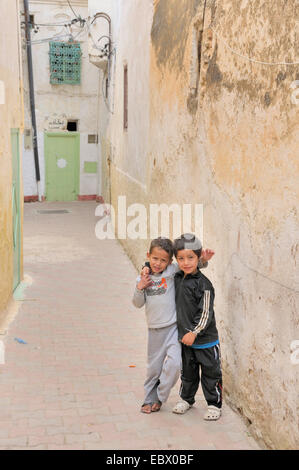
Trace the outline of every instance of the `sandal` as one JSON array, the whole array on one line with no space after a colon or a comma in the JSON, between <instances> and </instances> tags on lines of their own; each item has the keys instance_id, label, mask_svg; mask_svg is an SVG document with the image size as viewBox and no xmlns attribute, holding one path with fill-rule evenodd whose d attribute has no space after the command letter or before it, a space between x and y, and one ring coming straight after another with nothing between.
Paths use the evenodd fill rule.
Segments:
<instances>
[{"instance_id":1,"label":"sandal","mask_svg":"<svg viewBox=\"0 0 299 470\"><path fill-rule=\"evenodd\" d=\"M158 402L153 403L151 409L152 412L158 412L161 408L162 404L159 400Z\"/></svg>"},{"instance_id":2,"label":"sandal","mask_svg":"<svg viewBox=\"0 0 299 470\"><path fill-rule=\"evenodd\" d=\"M189 409L193 406L188 403L189 402L183 401L179 401L175 406L172 411L174 413L179 414L183 414Z\"/></svg>"},{"instance_id":3,"label":"sandal","mask_svg":"<svg viewBox=\"0 0 299 470\"><path fill-rule=\"evenodd\" d=\"M207 410L204 416L204 419L207 420L211 421L212 420L217 420L220 418L221 414L221 408L216 407L216 406L211 405L209 406L208 406Z\"/></svg>"},{"instance_id":4,"label":"sandal","mask_svg":"<svg viewBox=\"0 0 299 470\"><path fill-rule=\"evenodd\" d=\"M140 409L141 412L146 414L150 414L152 410L152 405L149 403L145 404L144 403L141 407L141 411Z\"/></svg>"}]
</instances>

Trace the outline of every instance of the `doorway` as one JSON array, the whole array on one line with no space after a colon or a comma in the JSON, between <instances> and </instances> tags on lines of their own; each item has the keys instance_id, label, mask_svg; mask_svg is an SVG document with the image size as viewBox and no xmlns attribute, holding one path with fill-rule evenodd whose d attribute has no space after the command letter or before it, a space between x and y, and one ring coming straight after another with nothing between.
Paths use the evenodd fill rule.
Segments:
<instances>
[{"instance_id":1,"label":"doorway","mask_svg":"<svg viewBox=\"0 0 299 470\"><path fill-rule=\"evenodd\" d=\"M45 170L45 181L46 183L45 194L47 201L70 201L77 200L79 192L79 175L80 141L80 134L77 132L62 133L64 132L46 132L44 136Z\"/></svg>"}]
</instances>

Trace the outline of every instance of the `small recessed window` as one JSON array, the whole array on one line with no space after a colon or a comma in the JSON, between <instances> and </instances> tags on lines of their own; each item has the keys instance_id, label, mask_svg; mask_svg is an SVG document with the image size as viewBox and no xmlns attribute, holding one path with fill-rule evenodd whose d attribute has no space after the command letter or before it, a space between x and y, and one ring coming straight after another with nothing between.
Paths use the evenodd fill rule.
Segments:
<instances>
[{"instance_id":1,"label":"small recessed window","mask_svg":"<svg viewBox=\"0 0 299 470\"><path fill-rule=\"evenodd\" d=\"M88 143L91 144L97 144L98 142L98 135L96 134L89 134L88 137Z\"/></svg>"},{"instance_id":2,"label":"small recessed window","mask_svg":"<svg viewBox=\"0 0 299 470\"><path fill-rule=\"evenodd\" d=\"M24 145L25 149L31 149L32 147L32 134L31 129L25 129L24 132Z\"/></svg>"},{"instance_id":3,"label":"small recessed window","mask_svg":"<svg viewBox=\"0 0 299 470\"><path fill-rule=\"evenodd\" d=\"M32 30L33 28L35 23L34 16L35 15L31 14L29 16L29 25Z\"/></svg>"},{"instance_id":4,"label":"small recessed window","mask_svg":"<svg viewBox=\"0 0 299 470\"><path fill-rule=\"evenodd\" d=\"M78 121L76 120L68 120L67 125L67 130L72 132L76 132L78 127Z\"/></svg>"}]
</instances>

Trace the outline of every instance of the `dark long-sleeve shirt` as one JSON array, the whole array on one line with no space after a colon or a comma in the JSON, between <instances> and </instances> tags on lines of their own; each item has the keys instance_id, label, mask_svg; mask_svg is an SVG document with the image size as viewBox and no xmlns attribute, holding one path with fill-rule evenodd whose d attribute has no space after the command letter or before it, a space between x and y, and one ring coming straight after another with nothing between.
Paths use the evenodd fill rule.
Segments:
<instances>
[{"instance_id":1,"label":"dark long-sleeve shirt","mask_svg":"<svg viewBox=\"0 0 299 470\"><path fill-rule=\"evenodd\" d=\"M214 299L215 295L213 286L209 279L198 270L195 274L189 274L184 277L184 273L180 270L175 276L175 291L177 318L179 341L184 335L190 331L196 334L194 345L199 345L213 342L218 340L218 334L214 312Z\"/></svg>"}]
</instances>

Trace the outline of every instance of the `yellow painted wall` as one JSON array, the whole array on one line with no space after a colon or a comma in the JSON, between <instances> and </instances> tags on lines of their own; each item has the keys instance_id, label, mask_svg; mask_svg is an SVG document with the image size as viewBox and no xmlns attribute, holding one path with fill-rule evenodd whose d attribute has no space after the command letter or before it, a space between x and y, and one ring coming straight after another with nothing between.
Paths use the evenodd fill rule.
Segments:
<instances>
[{"instance_id":1,"label":"yellow painted wall","mask_svg":"<svg viewBox=\"0 0 299 470\"><path fill-rule=\"evenodd\" d=\"M23 111L21 74L20 70L21 66L20 55L21 50L20 39L20 29L19 2L15 0L9 2L1 0L0 5L0 78L2 90L0 105L0 319L3 317L4 311L12 295L13 275L13 252L12 229L12 203L11 199L12 191L12 162L10 129L15 128L20 129L20 139L22 138L21 134L23 130Z\"/></svg>"}]
</instances>

